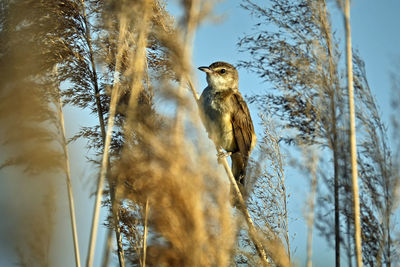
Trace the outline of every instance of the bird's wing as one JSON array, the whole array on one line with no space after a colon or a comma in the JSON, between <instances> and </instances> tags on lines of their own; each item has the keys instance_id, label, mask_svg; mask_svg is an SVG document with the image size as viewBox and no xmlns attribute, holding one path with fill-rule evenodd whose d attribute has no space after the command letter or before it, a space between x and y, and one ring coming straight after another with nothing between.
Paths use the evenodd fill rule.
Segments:
<instances>
[{"instance_id":1,"label":"bird's wing","mask_svg":"<svg viewBox=\"0 0 400 267\"><path fill-rule=\"evenodd\" d=\"M233 128L234 137L236 141L239 150L244 157L246 162L247 162L248 157L252 148L255 135L253 123L250 114L249 110L246 103L240 93L241 92L234 92L231 98L232 104L231 106L233 110L232 113L231 120Z\"/></svg>"}]
</instances>

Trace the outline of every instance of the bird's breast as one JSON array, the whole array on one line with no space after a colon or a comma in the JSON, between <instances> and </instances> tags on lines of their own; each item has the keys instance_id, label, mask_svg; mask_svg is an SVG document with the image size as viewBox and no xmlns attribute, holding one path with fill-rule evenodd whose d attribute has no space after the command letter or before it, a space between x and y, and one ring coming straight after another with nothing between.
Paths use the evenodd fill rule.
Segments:
<instances>
[{"instance_id":1,"label":"bird's breast","mask_svg":"<svg viewBox=\"0 0 400 267\"><path fill-rule=\"evenodd\" d=\"M202 106L204 119L203 120L210 138L213 140L216 145L220 146L227 151L233 152L236 148L236 144L234 138L230 109L227 102L223 99L217 98L212 95L206 92L202 97Z\"/></svg>"}]
</instances>

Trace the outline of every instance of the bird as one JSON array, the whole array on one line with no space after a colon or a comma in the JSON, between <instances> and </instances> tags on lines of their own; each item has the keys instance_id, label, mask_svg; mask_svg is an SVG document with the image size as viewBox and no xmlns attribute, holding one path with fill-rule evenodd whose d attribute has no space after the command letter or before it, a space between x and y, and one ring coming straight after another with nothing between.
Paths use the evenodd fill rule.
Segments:
<instances>
[{"instance_id":1,"label":"bird","mask_svg":"<svg viewBox=\"0 0 400 267\"><path fill-rule=\"evenodd\" d=\"M251 116L247 105L239 90L239 77L237 69L229 63L219 61L213 63L207 67L204 66L197 68L206 73L206 78L208 86L204 89L199 99L200 116L208 134L209 138L213 141L217 148L221 148L226 151L225 156L230 155L232 163L232 172L239 187L242 191L245 185L246 170L250 154L256 144L257 140Z\"/></svg>"}]
</instances>

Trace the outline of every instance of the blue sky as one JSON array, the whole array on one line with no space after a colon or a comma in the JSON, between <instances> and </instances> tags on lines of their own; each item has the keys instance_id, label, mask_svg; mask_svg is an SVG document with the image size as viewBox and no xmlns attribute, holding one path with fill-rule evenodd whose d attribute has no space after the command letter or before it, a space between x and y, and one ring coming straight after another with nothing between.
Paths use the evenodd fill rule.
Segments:
<instances>
[{"instance_id":1,"label":"blue sky","mask_svg":"<svg viewBox=\"0 0 400 267\"><path fill-rule=\"evenodd\" d=\"M354 0L352 4L352 30L353 46L360 51L361 57L365 60L368 79L372 90L378 101L383 117L387 119L390 113L390 92L389 71L393 70L394 61L400 59L400 36L399 32L400 20L400 1L396 0L377 1L371 0ZM232 0L216 4L215 14L223 15L223 20L218 23L206 22L197 31L194 43L193 58L194 72L197 77L197 89L199 93L206 85L204 74L197 70L196 67L210 64L215 61L225 61L235 64L246 55L238 52L236 44L240 37L251 30L254 22L247 12L239 7L240 0ZM81 259L84 264L89 235L94 197L89 194L95 190L95 186L91 179L97 175L92 167L86 163L84 141L78 141L70 145L70 158L74 159L72 167L73 184L76 203ZM296 251L294 255L299 266L303 266L305 261L306 230L303 215L305 197L308 192L308 182L295 172L288 172L287 177L287 186L291 197L289 201L290 229L292 249ZM56 189L58 193L58 198L64 203L58 207L58 215L56 221L58 232L54 239L56 245L52 249L59 261L66 264L58 266L73 266L72 240L70 236L67 197L65 186L65 181L61 178L56 181ZM80 126L94 125L94 117L87 115L76 109L66 108L66 121L67 135L71 136L78 131ZM328 248L325 241L314 232L314 266L334 266L333 249ZM262 83L255 75L244 70L240 70L240 89L244 95L252 95L271 88L271 84ZM10 181L6 179L8 171L1 170L0 203L4 203L9 198L19 193L19 189ZM0 247L0 266L8 266L10 262L8 256L15 252L13 247ZM96 258L102 254L104 227L100 227L100 234L96 252ZM331 9L335 24L341 25L340 11ZM5 238L8 230L2 227L0 231L0 239ZM250 106L253 118L257 117L257 110L255 106ZM172 6L178 1L171 1L170 9L176 12ZM256 126L259 137L261 128ZM12 227L12 222L8 222L8 227ZM95 261L95 267L101 263ZM106 214L103 209L102 214Z\"/></svg>"}]
</instances>

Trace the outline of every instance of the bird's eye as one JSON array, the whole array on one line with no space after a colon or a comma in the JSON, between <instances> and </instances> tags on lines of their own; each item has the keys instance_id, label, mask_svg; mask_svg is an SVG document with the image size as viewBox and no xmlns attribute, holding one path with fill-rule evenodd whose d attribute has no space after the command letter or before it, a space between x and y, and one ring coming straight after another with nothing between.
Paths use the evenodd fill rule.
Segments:
<instances>
[{"instance_id":1,"label":"bird's eye","mask_svg":"<svg viewBox=\"0 0 400 267\"><path fill-rule=\"evenodd\" d=\"M221 69L219 72L222 74L226 73L226 70L225 69Z\"/></svg>"}]
</instances>

